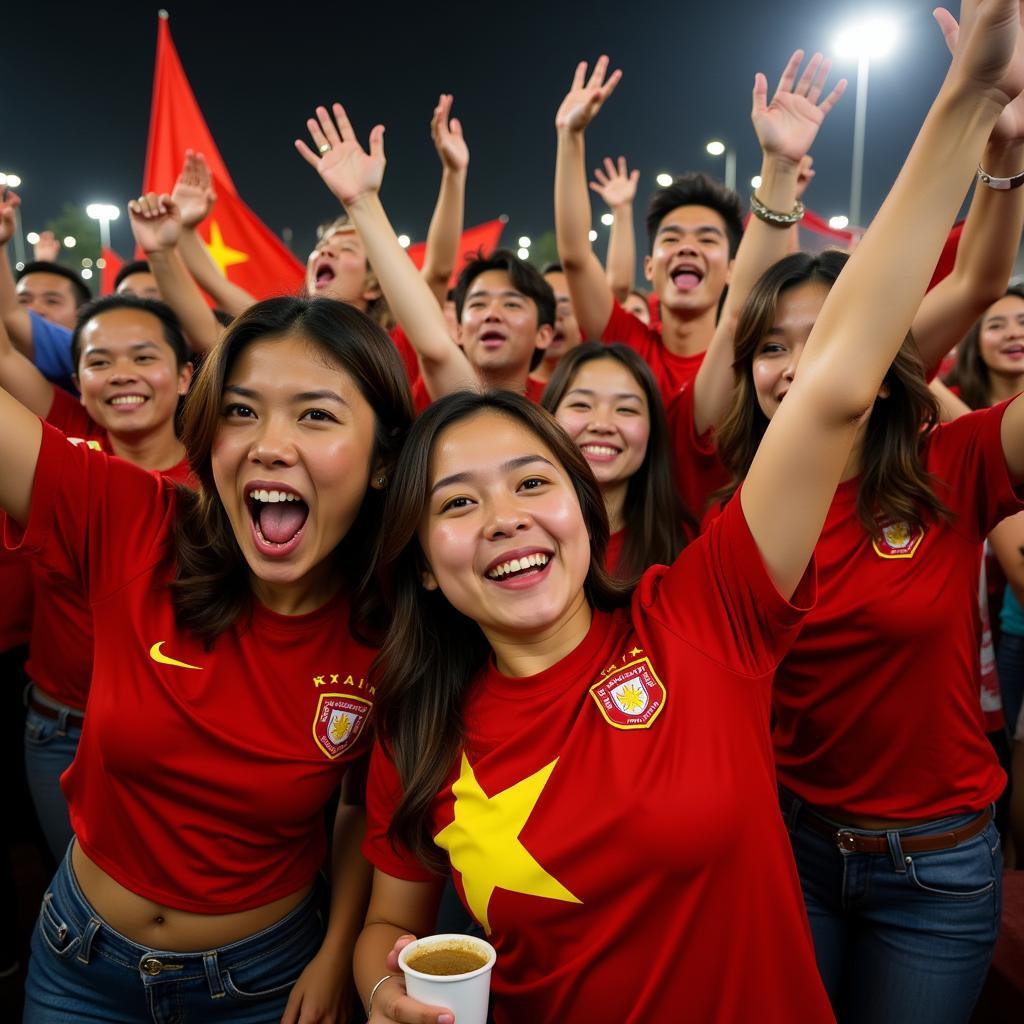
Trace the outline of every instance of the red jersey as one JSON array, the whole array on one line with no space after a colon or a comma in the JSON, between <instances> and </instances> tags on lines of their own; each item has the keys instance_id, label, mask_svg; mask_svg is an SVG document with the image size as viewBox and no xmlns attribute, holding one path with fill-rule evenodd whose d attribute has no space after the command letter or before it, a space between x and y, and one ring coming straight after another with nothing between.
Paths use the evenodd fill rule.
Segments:
<instances>
[{"instance_id":1,"label":"red jersey","mask_svg":"<svg viewBox=\"0 0 1024 1024\"><path fill-rule=\"evenodd\" d=\"M606 571L613 575L616 573L622 553L626 534L625 527L609 535L605 558L605 567Z\"/></svg>"},{"instance_id":2,"label":"red jersey","mask_svg":"<svg viewBox=\"0 0 1024 1024\"><path fill-rule=\"evenodd\" d=\"M415 414L419 415L432 404L433 400L428 393L424 379L420 375L412 385L412 395ZM546 386L546 382L538 381L528 376L525 387L524 396L538 404Z\"/></svg>"},{"instance_id":3,"label":"red jersey","mask_svg":"<svg viewBox=\"0 0 1024 1024\"><path fill-rule=\"evenodd\" d=\"M545 671L528 678L506 678L492 666L478 676L465 705L466 743L431 811L434 842L447 853L458 893L499 953L492 977L496 1022L564 1022L813 1022L834 1020L817 971L797 875L778 807L769 733L771 675L814 595L813 569L808 572L791 604L778 595L735 500L704 536L686 548L671 568L653 567L641 579L629 610L595 614L588 635L574 651ZM382 872L411 881L438 879L385 835L401 789L396 772L379 745L371 762L365 854Z\"/></svg>"},{"instance_id":4,"label":"red jersey","mask_svg":"<svg viewBox=\"0 0 1024 1024\"><path fill-rule=\"evenodd\" d=\"M32 590L31 567L27 560L16 553L9 552L0 547L0 653L28 642L32 623ZM0 529L4 528L6 516L0 511Z\"/></svg>"},{"instance_id":5,"label":"red jersey","mask_svg":"<svg viewBox=\"0 0 1024 1024\"><path fill-rule=\"evenodd\" d=\"M92 613L80 575L67 576L48 570L40 559L32 560L32 582L35 612L33 617L26 673L54 701L84 710L88 695L93 663L93 636ZM55 387L55 397L46 421L69 437L72 443L85 443L111 453L106 432L91 419L78 401ZM188 461L184 459L175 466L158 474L194 486Z\"/></svg>"},{"instance_id":6,"label":"red jersey","mask_svg":"<svg viewBox=\"0 0 1024 1024\"><path fill-rule=\"evenodd\" d=\"M690 382L682 387L668 403L666 410L677 490L685 508L699 521L706 511L710 497L730 482L732 476L719 458L714 441L713 429L697 436L694 414L694 384Z\"/></svg>"},{"instance_id":7,"label":"red jersey","mask_svg":"<svg viewBox=\"0 0 1024 1024\"><path fill-rule=\"evenodd\" d=\"M401 325L397 325L389 331L389 335L397 350L403 362L409 382L414 383L420 376L420 369L417 354Z\"/></svg>"},{"instance_id":8,"label":"red jersey","mask_svg":"<svg viewBox=\"0 0 1024 1024\"><path fill-rule=\"evenodd\" d=\"M841 483L815 552L820 582L820 599L776 673L774 747L780 781L811 805L862 817L895 820L931 819L981 810L999 796L1007 780L986 737L979 697L979 548L986 534L1002 519L1022 507L1008 476L999 433L1005 404L970 414L938 428L926 441L922 452L925 469L937 479L936 495L954 515L953 523L929 520L914 529L901 522L884 524L882 541L873 541L857 518L855 508L860 479Z\"/></svg>"},{"instance_id":9,"label":"red jersey","mask_svg":"<svg viewBox=\"0 0 1024 1024\"><path fill-rule=\"evenodd\" d=\"M25 533L9 522L6 541L44 560L53 571L82 578L93 612L94 668L86 718L76 760L61 779L74 831L86 854L122 885L155 902L195 913L226 913L261 906L310 884L327 851L323 809L349 761L365 753L373 690L365 678L375 652L350 638L347 599L343 593L310 615L280 616L257 603L207 649L198 636L177 627L168 585L174 575L173 532L179 494L175 485L122 460L67 443L62 434L45 424Z\"/></svg>"},{"instance_id":10,"label":"red jersey","mask_svg":"<svg viewBox=\"0 0 1024 1024\"><path fill-rule=\"evenodd\" d=\"M624 310L618 302L613 302L612 312L600 339L604 343L619 342L636 351L645 361L652 370L666 406L679 389L693 380L704 358L703 352L687 356L674 354L665 346L659 325L650 327L638 318Z\"/></svg>"}]
</instances>

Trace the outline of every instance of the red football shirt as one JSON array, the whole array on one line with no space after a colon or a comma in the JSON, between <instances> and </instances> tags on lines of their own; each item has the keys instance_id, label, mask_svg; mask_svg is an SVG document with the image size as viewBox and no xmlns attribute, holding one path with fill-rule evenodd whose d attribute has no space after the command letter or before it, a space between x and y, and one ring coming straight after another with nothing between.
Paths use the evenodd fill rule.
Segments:
<instances>
[{"instance_id":1,"label":"red football shirt","mask_svg":"<svg viewBox=\"0 0 1024 1024\"><path fill-rule=\"evenodd\" d=\"M420 371L418 357L416 352L403 329L400 325L397 325L388 332L402 360L409 382L414 382L420 377Z\"/></svg>"},{"instance_id":2,"label":"red football shirt","mask_svg":"<svg viewBox=\"0 0 1024 1024\"><path fill-rule=\"evenodd\" d=\"M694 416L694 387L692 382L684 386L669 401L666 409L677 489L685 508L699 521L707 510L708 502L712 495L730 482L731 475L718 456L712 429L698 436Z\"/></svg>"},{"instance_id":3,"label":"red football shirt","mask_svg":"<svg viewBox=\"0 0 1024 1024\"><path fill-rule=\"evenodd\" d=\"M420 414L433 403L428 391L424 380L421 376L416 378L412 386L412 395L414 408L416 415ZM525 397L538 404L545 388L546 383L527 377L525 389Z\"/></svg>"},{"instance_id":4,"label":"red football shirt","mask_svg":"<svg viewBox=\"0 0 1024 1024\"><path fill-rule=\"evenodd\" d=\"M624 310L618 302L614 302L611 315L600 339L604 343L622 343L637 352L647 363L653 372L664 401L667 406L677 391L693 380L704 358L703 352L687 356L673 354L664 344L660 326L648 326L636 317Z\"/></svg>"},{"instance_id":5,"label":"red football shirt","mask_svg":"<svg viewBox=\"0 0 1024 1024\"><path fill-rule=\"evenodd\" d=\"M15 553L0 549L0 654L27 642L30 636L32 621L32 591L31 568L27 560ZM6 518L5 514L0 511L0 529L2 529Z\"/></svg>"},{"instance_id":6,"label":"red football shirt","mask_svg":"<svg viewBox=\"0 0 1024 1024\"><path fill-rule=\"evenodd\" d=\"M476 680L465 707L466 745L431 810L435 841L449 856L456 889L499 953L492 979L496 1022L759 1022L834 1021L817 971L797 875L778 806L768 731L771 676L814 595L812 568L790 604L777 594L736 500L705 535L686 548L674 565L647 571L628 610L596 614L585 641L556 665L529 678L506 678L492 666ZM418 882L438 878L385 836L401 788L394 768L378 746L371 763L365 855L385 874Z\"/></svg>"},{"instance_id":7,"label":"red football shirt","mask_svg":"<svg viewBox=\"0 0 1024 1024\"><path fill-rule=\"evenodd\" d=\"M347 599L343 593L310 615L280 616L257 603L206 650L200 638L176 626L168 584L174 575L173 530L179 493L175 485L122 460L67 443L62 434L45 424L25 534L9 523L6 542L44 560L53 571L82 577L92 606L95 641L93 678L78 756L62 780L74 830L87 855L129 890L170 907L203 914L242 911L274 901L307 885L321 866L327 846L322 812L348 761L365 753L369 741L365 727L374 697L366 676L375 652L350 638Z\"/></svg>"},{"instance_id":8,"label":"red football shirt","mask_svg":"<svg viewBox=\"0 0 1024 1024\"><path fill-rule=\"evenodd\" d=\"M862 817L896 820L937 818L980 810L1000 795L1006 778L985 735L979 696L979 548L986 534L1003 518L1021 509L1008 475L999 434L1005 404L962 417L935 430L922 450L925 467L939 482L935 493L956 516L951 524L929 521L919 530L900 522L886 525L884 541L874 543L855 516L859 478L840 485L815 552L820 582L820 599L776 673L774 746L780 781L810 804Z\"/></svg>"}]
</instances>

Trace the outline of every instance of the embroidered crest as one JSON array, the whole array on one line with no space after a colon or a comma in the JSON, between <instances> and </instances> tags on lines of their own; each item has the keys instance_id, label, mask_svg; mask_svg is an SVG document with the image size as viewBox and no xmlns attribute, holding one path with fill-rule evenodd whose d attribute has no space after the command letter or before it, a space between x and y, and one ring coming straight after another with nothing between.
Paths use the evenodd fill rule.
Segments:
<instances>
[{"instance_id":1,"label":"embroidered crest","mask_svg":"<svg viewBox=\"0 0 1024 1024\"><path fill-rule=\"evenodd\" d=\"M360 735L372 705L369 701L357 696L335 693L321 694L313 726L313 734L316 744L328 758L334 760L352 746Z\"/></svg>"},{"instance_id":2,"label":"embroidered crest","mask_svg":"<svg viewBox=\"0 0 1024 1024\"><path fill-rule=\"evenodd\" d=\"M904 521L887 521L880 524L883 538L873 540L873 548L880 557L890 559L908 559L913 557L923 539L925 531L922 525L911 526Z\"/></svg>"},{"instance_id":3,"label":"embroidered crest","mask_svg":"<svg viewBox=\"0 0 1024 1024\"><path fill-rule=\"evenodd\" d=\"M598 681L590 688L590 692L606 721L615 728L626 730L649 728L664 706L667 698L666 690L653 668L649 659L645 657L629 663Z\"/></svg>"}]
</instances>

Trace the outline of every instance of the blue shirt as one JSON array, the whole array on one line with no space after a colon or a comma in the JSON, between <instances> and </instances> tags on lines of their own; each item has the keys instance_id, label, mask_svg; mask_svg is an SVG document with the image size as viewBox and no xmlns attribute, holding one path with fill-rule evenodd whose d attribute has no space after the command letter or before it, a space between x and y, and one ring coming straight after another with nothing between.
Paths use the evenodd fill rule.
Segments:
<instances>
[{"instance_id":1,"label":"blue shirt","mask_svg":"<svg viewBox=\"0 0 1024 1024\"><path fill-rule=\"evenodd\" d=\"M1001 624L1003 632L1016 636L1024 636L1024 612L1012 589L1008 586L1005 591L1003 605L1001 611Z\"/></svg>"},{"instance_id":2,"label":"blue shirt","mask_svg":"<svg viewBox=\"0 0 1024 1024\"><path fill-rule=\"evenodd\" d=\"M74 394L78 393L73 382L74 368L71 358L71 340L72 332L67 328L50 322L29 309L32 331L33 360L36 366L48 380Z\"/></svg>"}]
</instances>

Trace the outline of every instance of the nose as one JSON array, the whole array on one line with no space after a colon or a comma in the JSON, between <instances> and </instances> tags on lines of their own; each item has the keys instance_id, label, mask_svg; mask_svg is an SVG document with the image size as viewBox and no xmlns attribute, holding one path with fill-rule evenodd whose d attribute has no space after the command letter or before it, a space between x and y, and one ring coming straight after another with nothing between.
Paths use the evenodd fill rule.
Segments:
<instances>
[{"instance_id":1,"label":"nose","mask_svg":"<svg viewBox=\"0 0 1024 1024\"><path fill-rule=\"evenodd\" d=\"M514 494L490 502L489 513L484 533L487 540L496 540L513 536L528 529L532 523L532 518Z\"/></svg>"},{"instance_id":2,"label":"nose","mask_svg":"<svg viewBox=\"0 0 1024 1024\"><path fill-rule=\"evenodd\" d=\"M612 422L612 418L609 410L601 406L596 406L592 411L589 423L587 428L589 432L605 434L614 432L615 428Z\"/></svg>"},{"instance_id":3,"label":"nose","mask_svg":"<svg viewBox=\"0 0 1024 1024\"><path fill-rule=\"evenodd\" d=\"M296 451L291 432L285 424L275 418L261 421L257 434L252 442L249 453L249 459L252 463L267 466L293 465L296 460Z\"/></svg>"},{"instance_id":4,"label":"nose","mask_svg":"<svg viewBox=\"0 0 1024 1024\"><path fill-rule=\"evenodd\" d=\"M115 366L110 379L111 383L124 383L136 380L138 377L135 366L130 362L123 362L119 361Z\"/></svg>"}]
</instances>

